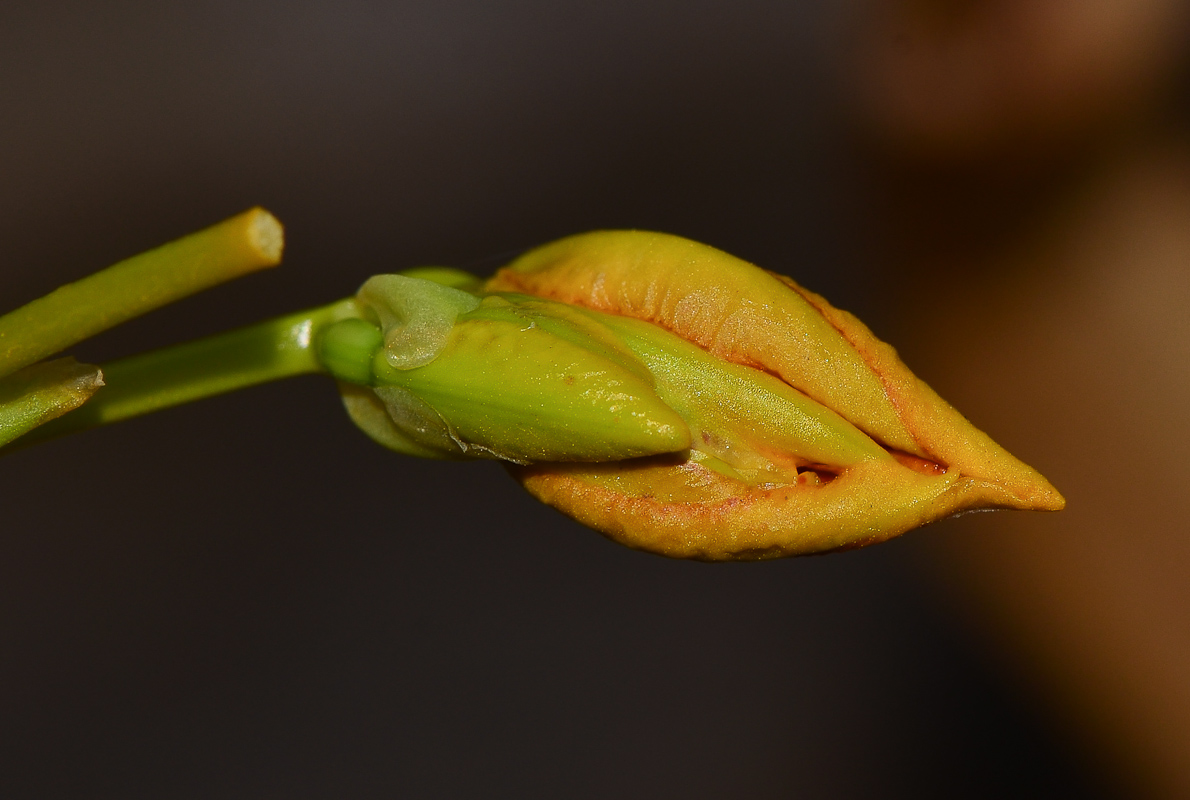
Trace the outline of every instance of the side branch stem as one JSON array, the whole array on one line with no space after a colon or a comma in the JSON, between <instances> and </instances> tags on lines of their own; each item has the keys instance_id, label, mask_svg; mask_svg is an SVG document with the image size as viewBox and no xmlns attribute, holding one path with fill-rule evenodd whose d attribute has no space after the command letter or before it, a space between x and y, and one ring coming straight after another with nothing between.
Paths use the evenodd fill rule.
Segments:
<instances>
[{"instance_id":1,"label":"side branch stem","mask_svg":"<svg viewBox=\"0 0 1190 800\"><path fill-rule=\"evenodd\" d=\"M280 262L283 232L280 223L263 209L255 208L216 225L128 259L61 288L0 317L0 378L127 320L217 284Z\"/></svg>"},{"instance_id":2,"label":"side branch stem","mask_svg":"<svg viewBox=\"0 0 1190 800\"><path fill-rule=\"evenodd\" d=\"M324 307L291 314L221 334L119 360L102 367L104 387L83 406L30 432L13 444L19 446L114 422L285 377L324 371L313 350L318 331L332 322L357 315L355 303L349 299Z\"/></svg>"}]
</instances>

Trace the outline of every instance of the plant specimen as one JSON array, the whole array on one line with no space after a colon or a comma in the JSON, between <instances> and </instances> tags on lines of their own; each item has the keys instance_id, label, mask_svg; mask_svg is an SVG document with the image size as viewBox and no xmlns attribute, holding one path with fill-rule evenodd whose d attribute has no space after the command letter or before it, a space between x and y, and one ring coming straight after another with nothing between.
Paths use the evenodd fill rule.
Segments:
<instances>
[{"instance_id":1,"label":"plant specimen","mask_svg":"<svg viewBox=\"0 0 1190 800\"><path fill-rule=\"evenodd\" d=\"M485 281L461 270L426 268L369 278L354 297L219 335L119 361L97 369L68 360L40 361L99 330L214 283L280 260L281 226L263 210L256 210L105 270L0 318L0 442L25 443L278 378L315 371L335 377L352 421L380 444L407 455L445 459L498 458L533 496L624 544L670 556L712 560L769 558L864 546L960 511L979 508L1060 509L1065 501L1042 476L1007 453L922 383L857 319L796 284L708 246L658 232L608 231L575 236L529 251Z\"/></svg>"}]
</instances>

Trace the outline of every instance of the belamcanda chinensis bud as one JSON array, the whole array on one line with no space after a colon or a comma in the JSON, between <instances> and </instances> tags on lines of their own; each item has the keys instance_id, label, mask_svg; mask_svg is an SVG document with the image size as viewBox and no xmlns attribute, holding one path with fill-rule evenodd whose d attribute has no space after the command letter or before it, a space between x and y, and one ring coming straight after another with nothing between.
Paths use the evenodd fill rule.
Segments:
<instances>
[{"instance_id":1,"label":"belamcanda chinensis bud","mask_svg":"<svg viewBox=\"0 0 1190 800\"><path fill-rule=\"evenodd\" d=\"M855 547L881 541L952 513L977 508L1061 509L1065 500L1042 476L1007 453L921 382L859 320L792 282L707 246L670 235L612 230L575 236L529 251L481 286L469 274L437 268L369 279L356 298L359 316L327 327L319 343L320 359L338 377L351 418L378 442L404 453L432 457L500 458L533 496L626 545L671 556L714 560L771 558Z\"/></svg>"}]
</instances>

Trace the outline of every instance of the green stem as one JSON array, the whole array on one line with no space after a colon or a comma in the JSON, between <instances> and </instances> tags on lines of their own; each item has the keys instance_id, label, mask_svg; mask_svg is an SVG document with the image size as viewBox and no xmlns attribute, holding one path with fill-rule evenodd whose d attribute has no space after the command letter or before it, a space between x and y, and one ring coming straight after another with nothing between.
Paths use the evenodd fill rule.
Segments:
<instances>
[{"instance_id":1,"label":"green stem","mask_svg":"<svg viewBox=\"0 0 1190 800\"><path fill-rule=\"evenodd\" d=\"M324 370L313 349L321 329L334 322L359 315L353 300L349 299L319 308L276 318L233 331L112 362L102 368L104 387L85 405L30 432L15 443L19 446L117 421L277 379Z\"/></svg>"},{"instance_id":2,"label":"green stem","mask_svg":"<svg viewBox=\"0 0 1190 800\"><path fill-rule=\"evenodd\" d=\"M279 263L283 238L280 223L263 209L256 208L211 227L126 260L64 287L0 317L0 378L129 319L235 277Z\"/></svg>"},{"instance_id":3,"label":"green stem","mask_svg":"<svg viewBox=\"0 0 1190 800\"><path fill-rule=\"evenodd\" d=\"M0 379L0 445L6 444L31 430L80 406L103 385L99 368L91 365L80 364L70 357L32 365Z\"/></svg>"}]
</instances>

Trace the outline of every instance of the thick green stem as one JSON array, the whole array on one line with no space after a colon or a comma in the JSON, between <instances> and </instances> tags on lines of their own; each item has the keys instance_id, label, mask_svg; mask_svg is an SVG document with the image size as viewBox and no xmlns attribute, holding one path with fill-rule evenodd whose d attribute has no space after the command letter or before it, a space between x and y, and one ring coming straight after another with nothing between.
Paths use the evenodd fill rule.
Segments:
<instances>
[{"instance_id":1,"label":"thick green stem","mask_svg":"<svg viewBox=\"0 0 1190 800\"><path fill-rule=\"evenodd\" d=\"M263 209L255 208L221 223L126 260L64 287L0 317L0 378L129 319L235 277L279 263L282 247L282 229L280 223Z\"/></svg>"},{"instance_id":2,"label":"thick green stem","mask_svg":"<svg viewBox=\"0 0 1190 800\"><path fill-rule=\"evenodd\" d=\"M105 386L85 405L36 429L17 441L17 446L113 422L273 380L301 374L325 371L313 349L320 331L328 324L358 315L354 301L349 299L324 307L284 316L218 335L116 361L102 367Z\"/></svg>"}]
</instances>

